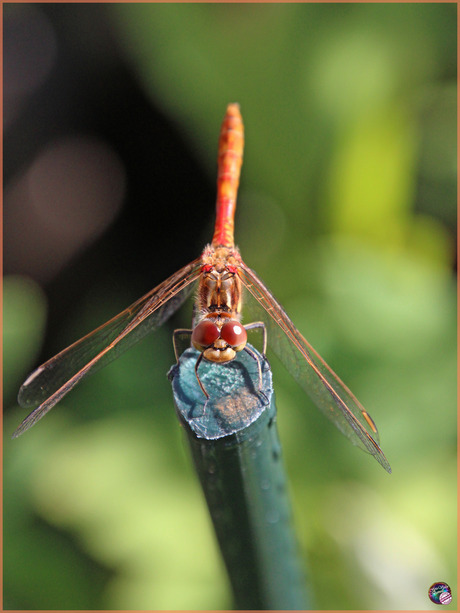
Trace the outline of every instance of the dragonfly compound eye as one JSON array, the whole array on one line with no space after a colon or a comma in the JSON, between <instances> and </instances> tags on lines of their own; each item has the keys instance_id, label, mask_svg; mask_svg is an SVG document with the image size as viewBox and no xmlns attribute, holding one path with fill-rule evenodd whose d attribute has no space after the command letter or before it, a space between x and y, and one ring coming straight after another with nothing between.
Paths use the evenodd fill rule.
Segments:
<instances>
[{"instance_id":1,"label":"dragonfly compound eye","mask_svg":"<svg viewBox=\"0 0 460 613\"><path fill-rule=\"evenodd\" d=\"M233 348L238 351L244 348L247 341L247 333L244 327L237 321L227 321L222 327L220 333L220 337Z\"/></svg>"},{"instance_id":2,"label":"dragonfly compound eye","mask_svg":"<svg viewBox=\"0 0 460 613\"><path fill-rule=\"evenodd\" d=\"M219 330L216 324L210 321L203 320L193 330L191 339L194 347L199 350L203 348L208 347L214 343L219 337Z\"/></svg>"}]
</instances>

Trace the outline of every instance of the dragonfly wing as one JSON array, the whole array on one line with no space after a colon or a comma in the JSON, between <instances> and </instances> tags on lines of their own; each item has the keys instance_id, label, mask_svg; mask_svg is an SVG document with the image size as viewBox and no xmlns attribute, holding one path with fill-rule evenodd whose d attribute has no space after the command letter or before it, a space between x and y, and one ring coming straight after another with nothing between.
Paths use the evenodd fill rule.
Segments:
<instances>
[{"instance_id":1,"label":"dragonfly wing","mask_svg":"<svg viewBox=\"0 0 460 613\"><path fill-rule=\"evenodd\" d=\"M268 343L288 370L321 411L327 416L352 443L372 454L387 471L391 472L390 466L378 443L379 439L377 428L371 417L351 392L306 340L296 328L282 307L253 271L242 263L239 273L242 283L257 302L271 316L265 320L268 328Z\"/></svg>"},{"instance_id":2,"label":"dragonfly wing","mask_svg":"<svg viewBox=\"0 0 460 613\"><path fill-rule=\"evenodd\" d=\"M201 259L199 258L184 267L112 319L70 346L36 369L21 386L18 397L19 404L26 408L37 407L22 423L12 436L16 438L40 419L87 374L92 373L106 365L167 320L180 306L192 291L194 283L199 276Z\"/></svg>"}]
</instances>

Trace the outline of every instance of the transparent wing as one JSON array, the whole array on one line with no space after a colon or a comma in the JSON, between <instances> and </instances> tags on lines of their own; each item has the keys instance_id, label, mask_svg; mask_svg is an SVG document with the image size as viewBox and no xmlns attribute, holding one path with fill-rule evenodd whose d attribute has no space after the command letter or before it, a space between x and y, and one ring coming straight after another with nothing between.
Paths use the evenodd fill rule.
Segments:
<instances>
[{"instance_id":1,"label":"transparent wing","mask_svg":"<svg viewBox=\"0 0 460 613\"><path fill-rule=\"evenodd\" d=\"M17 437L32 426L40 419L76 385L82 378L106 365L168 319L179 307L193 290L193 283L199 276L201 259L200 257L181 269L118 315L64 350L36 369L21 386L18 397L19 404L26 408L37 407L22 423L12 436Z\"/></svg>"},{"instance_id":2,"label":"transparent wing","mask_svg":"<svg viewBox=\"0 0 460 613\"><path fill-rule=\"evenodd\" d=\"M268 343L288 370L321 411L356 445L373 455L386 471L391 472L390 466L378 443L379 439L376 425L370 416L351 392L311 346L296 328L282 307L253 271L242 262L239 274L243 285L270 316L264 320L268 329Z\"/></svg>"}]
</instances>

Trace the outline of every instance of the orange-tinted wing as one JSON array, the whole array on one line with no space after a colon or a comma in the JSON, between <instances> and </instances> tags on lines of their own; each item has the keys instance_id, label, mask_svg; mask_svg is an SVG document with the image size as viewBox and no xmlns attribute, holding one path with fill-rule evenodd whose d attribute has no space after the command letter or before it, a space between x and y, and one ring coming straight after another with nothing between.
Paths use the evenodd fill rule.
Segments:
<instances>
[{"instance_id":1,"label":"orange-tinted wing","mask_svg":"<svg viewBox=\"0 0 460 613\"><path fill-rule=\"evenodd\" d=\"M296 328L282 307L252 270L242 263L239 273L243 285L270 316L265 320L268 330L268 344L275 352L287 369L317 406L338 428L354 444L373 455L380 464L390 473L391 468L378 443L378 432L375 424L370 416L351 392L317 353Z\"/></svg>"},{"instance_id":2,"label":"orange-tinted wing","mask_svg":"<svg viewBox=\"0 0 460 613\"><path fill-rule=\"evenodd\" d=\"M64 350L36 369L21 386L18 397L19 404L26 408L36 407L15 431L13 437L19 436L37 422L79 382L82 378L106 365L168 319L179 307L193 289L192 283L199 277L201 259L200 257L181 269L118 315Z\"/></svg>"}]
</instances>

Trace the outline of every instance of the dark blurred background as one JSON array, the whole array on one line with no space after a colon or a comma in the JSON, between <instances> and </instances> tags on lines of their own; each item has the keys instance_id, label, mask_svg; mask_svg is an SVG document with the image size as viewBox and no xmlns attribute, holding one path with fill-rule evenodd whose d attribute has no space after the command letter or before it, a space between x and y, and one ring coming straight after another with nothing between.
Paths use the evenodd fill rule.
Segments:
<instances>
[{"instance_id":1,"label":"dark blurred background","mask_svg":"<svg viewBox=\"0 0 460 613\"><path fill-rule=\"evenodd\" d=\"M353 448L315 408L273 359L280 430L301 548L318 609L429 609L428 587L439 579L452 586L456 608L456 108L456 4L419 4L4 4L4 609L215 609L232 607L230 593L207 513L174 412L166 371L174 360L171 338L173 328L190 326L191 305L127 354L80 385L44 421L17 441L8 438L27 412L16 406L17 388L34 367L121 310L198 255L212 234L218 134L227 103L239 101L246 129L246 146L235 233L245 261L260 274L306 337L354 391L378 423L383 448L394 470L390 478L371 458Z\"/></svg>"}]
</instances>

